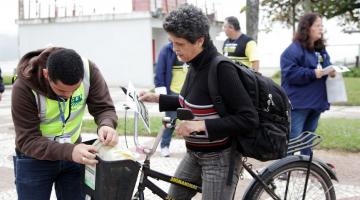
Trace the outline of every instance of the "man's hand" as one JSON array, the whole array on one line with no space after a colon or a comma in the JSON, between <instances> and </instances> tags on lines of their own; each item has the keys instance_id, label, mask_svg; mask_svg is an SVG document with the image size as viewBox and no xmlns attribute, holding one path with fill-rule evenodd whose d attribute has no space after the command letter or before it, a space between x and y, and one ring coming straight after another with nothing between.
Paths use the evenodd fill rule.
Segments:
<instances>
[{"instance_id":1,"label":"man's hand","mask_svg":"<svg viewBox=\"0 0 360 200\"><path fill-rule=\"evenodd\" d=\"M151 92L141 91L138 96L139 96L139 100L145 102L159 103L159 100L160 94L156 94Z\"/></svg>"},{"instance_id":2,"label":"man's hand","mask_svg":"<svg viewBox=\"0 0 360 200\"><path fill-rule=\"evenodd\" d=\"M98 131L98 135L100 140L104 145L115 146L118 142L118 135L116 131L116 130L111 127L107 126L101 126Z\"/></svg>"},{"instance_id":3,"label":"man's hand","mask_svg":"<svg viewBox=\"0 0 360 200\"><path fill-rule=\"evenodd\" d=\"M188 121L184 120L177 124L175 128L176 134L180 136L191 136L189 135L193 132L197 132L206 131L206 128L205 121L201 120L202 121Z\"/></svg>"},{"instance_id":4,"label":"man's hand","mask_svg":"<svg viewBox=\"0 0 360 200\"><path fill-rule=\"evenodd\" d=\"M95 146L83 144L81 143L82 144L77 144L74 148L72 154L72 160L77 163L90 165L94 165L98 163L98 161L94 158L96 157L95 153L97 152Z\"/></svg>"}]
</instances>

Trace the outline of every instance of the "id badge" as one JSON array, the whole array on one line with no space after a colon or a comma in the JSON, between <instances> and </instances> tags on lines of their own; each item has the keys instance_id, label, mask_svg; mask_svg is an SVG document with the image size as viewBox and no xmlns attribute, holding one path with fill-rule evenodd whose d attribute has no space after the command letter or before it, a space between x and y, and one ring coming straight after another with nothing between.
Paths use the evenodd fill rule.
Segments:
<instances>
[{"instance_id":1,"label":"id badge","mask_svg":"<svg viewBox=\"0 0 360 200\"><path fill-rule=\"evenodd\" d=\"M59 139L59 143L71 143L71 137L60 137Z\"/></svg>"}]
</instances>

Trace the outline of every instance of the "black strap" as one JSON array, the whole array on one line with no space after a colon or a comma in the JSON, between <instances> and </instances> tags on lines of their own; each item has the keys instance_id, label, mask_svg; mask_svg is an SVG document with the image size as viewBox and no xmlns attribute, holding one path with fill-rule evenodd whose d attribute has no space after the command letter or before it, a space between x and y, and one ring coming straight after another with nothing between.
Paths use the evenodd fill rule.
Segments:
<instances>
[{"instance_id":1,"label":"black strap","mask_svg":"<svg viewBox=\"0 0 360 200\"><path fill-rule=\"evenodd\" d=\"M229 62L233 64L233 62L224 56L219 55L214 58L213 59L210 65L209 73L208 78L208 84L209 92L212 102L213 103L216 110L221 117L228 115L226 111L226 108L218 89L219 84L218 73L218 67L221 62ZM235 155L236 147L236 140L233 138L231 138L232 142L230 156L228 173L227 180L227 186L231 185L233 177L235 165L234 159Z\"/></svg>"},{"instance_id":2,"label":"black strap","mask_svg":"<svg viewBox=\"0 0 360 200\"><path fill-rule=\"evenodd\" d=\"M228 170L227 183L226 183L229 187L232 183L232 182L235 166L235 153L237 146L236 140L234 139L232 139L232 143L230 155L229 169Z\"/></svg>"},{"instance_id":3,"label":"black strap","mask_svg":"<svg viewBox=\"0 0 360 200\"><path fill-rule=\"evenodd\" d=\"M219 55L214 58L213 59L210 65L209 73L208 78L208 83L209 93L213 104L219 115L223 117L227 115L226 109L224 103L220 94L219 91L218 67L221 62L229 62L233 64L233 62L229 59L223 56Z\"/></svg>"}]
</instances>

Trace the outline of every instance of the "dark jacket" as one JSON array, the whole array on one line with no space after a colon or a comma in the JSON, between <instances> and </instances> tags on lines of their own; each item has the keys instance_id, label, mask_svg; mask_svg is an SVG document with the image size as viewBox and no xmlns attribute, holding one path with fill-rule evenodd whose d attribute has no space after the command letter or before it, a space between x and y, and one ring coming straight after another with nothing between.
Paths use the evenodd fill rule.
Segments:
<instances>
[{"instance_id":1,"label":"dark jacket","mask_svg":"<svg viewBox=\"0 0 360 200\"><path fill-rule=\"evenodd\" d=\"M72 152L75 144L61 144L42 136L40 129L40 119L38 114L38 110L35 98L32 90L51 99L56 100L56 95L51 89L48 82L43 76L42 70L45 68L47 59L50 53L59 48L48 48L30 52L23 56L20 61L17 68L17 79L14 84L12 90L12 101L11 105L12 117L14 124L16 136L15 140L16 144L16 149L28 156L41 160L72 160ZM117 124L117 118L114 105L107 86L99 70L94 63L90 62L90 85L88 97L86 101L89 113L94 116L97 126L108 126L116 128ZM82 141L80 137L78 142Z\"/></svg>"},{"instance_id":2,"label":"dark jacket","mask_svg":"<svg viewBox=\"0 0 360 200\"><path fill-rule=\"evenodd\" d=\"M201 119L205 120L207 130L203 136L195 137L185 137L187 148L196 151L217 151L228 147L232 144L228 136L245 133L258 127L259 121L258 115L250 97L244 87L234 66L229 63L220 63L219 70L219 91L225 104L227 110L228 116L224 117L220 117L215 109L209 94L208 79L209 68L212 60L218 53L215 47L211 44L193 59L189 63L189 70L181 92L179 96L164 95L160 95L159 104L160 111L168 111L175 110L179 107L185 107L191 109L197 119Z\"/></svg>"},{"instance_id":3,"label":"dark jacket","mask_svg":"<svg viewBox=\"0 0 360 200\"><path fill-rule=\"evenodd\" d=\"M1 67L0 69L0 93L3 93L5 89L4 87L3 80L1 73Z\"/></svg>"},{"instance_id":4,"label":"dark jacket","mask_svg":"<svg viewBox=\"0 0 360 200\"><path fill-rule=\"evenodd\" d=\"M317 67L318 62L318 58L315 52L307 50L301 46L299 42L294 42L282 53L280 62L281 68L281 85L285 90L291 102L293 109L313 109L321 112L329 109L330 104L327 102L326 83L327 76L317 79L314 71ZM322 58L321 66L324 68L331 65L329 56L325 48L319 52Z\"/></svg>"},{"instance_id":5,"label":"dark jacket","mask_svg":"<svg viewBox=\"0 0 360 200\"><path fill-rule=\"evenodd\" d=\"M176 58L176 54L173 52L172 47L173 49L172 43L168 43L165 47L162 48L159 54L158 61L156 67L156 72L154 81L155 85L155 87L166 87L167 93L168 94L170 94L170 86L172 78L172 69L174 62Z\"/></svg>"}]
</instances>

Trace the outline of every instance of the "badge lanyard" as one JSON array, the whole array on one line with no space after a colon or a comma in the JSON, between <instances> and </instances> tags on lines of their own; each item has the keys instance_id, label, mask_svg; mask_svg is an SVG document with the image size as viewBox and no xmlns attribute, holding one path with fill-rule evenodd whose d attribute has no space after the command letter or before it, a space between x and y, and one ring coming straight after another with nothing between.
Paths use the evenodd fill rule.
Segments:
<instances>
[{"instance_id":1,"label":"badge lanyard","mask_svg":"<svg viewBox=\"0 0 360 200\"><path fill-rule=\"evenodd\" d=\"M67 122L70 117L71 113L71 101L72 97L70 97L69 106L69 113L66 119L65 119L66 103L65 99L61 98L62 97L57 97L59 111L60 113L60 117L63 125L62 128L62 134L64 134L65 128Z\"/></svg>"}]
</instances>

